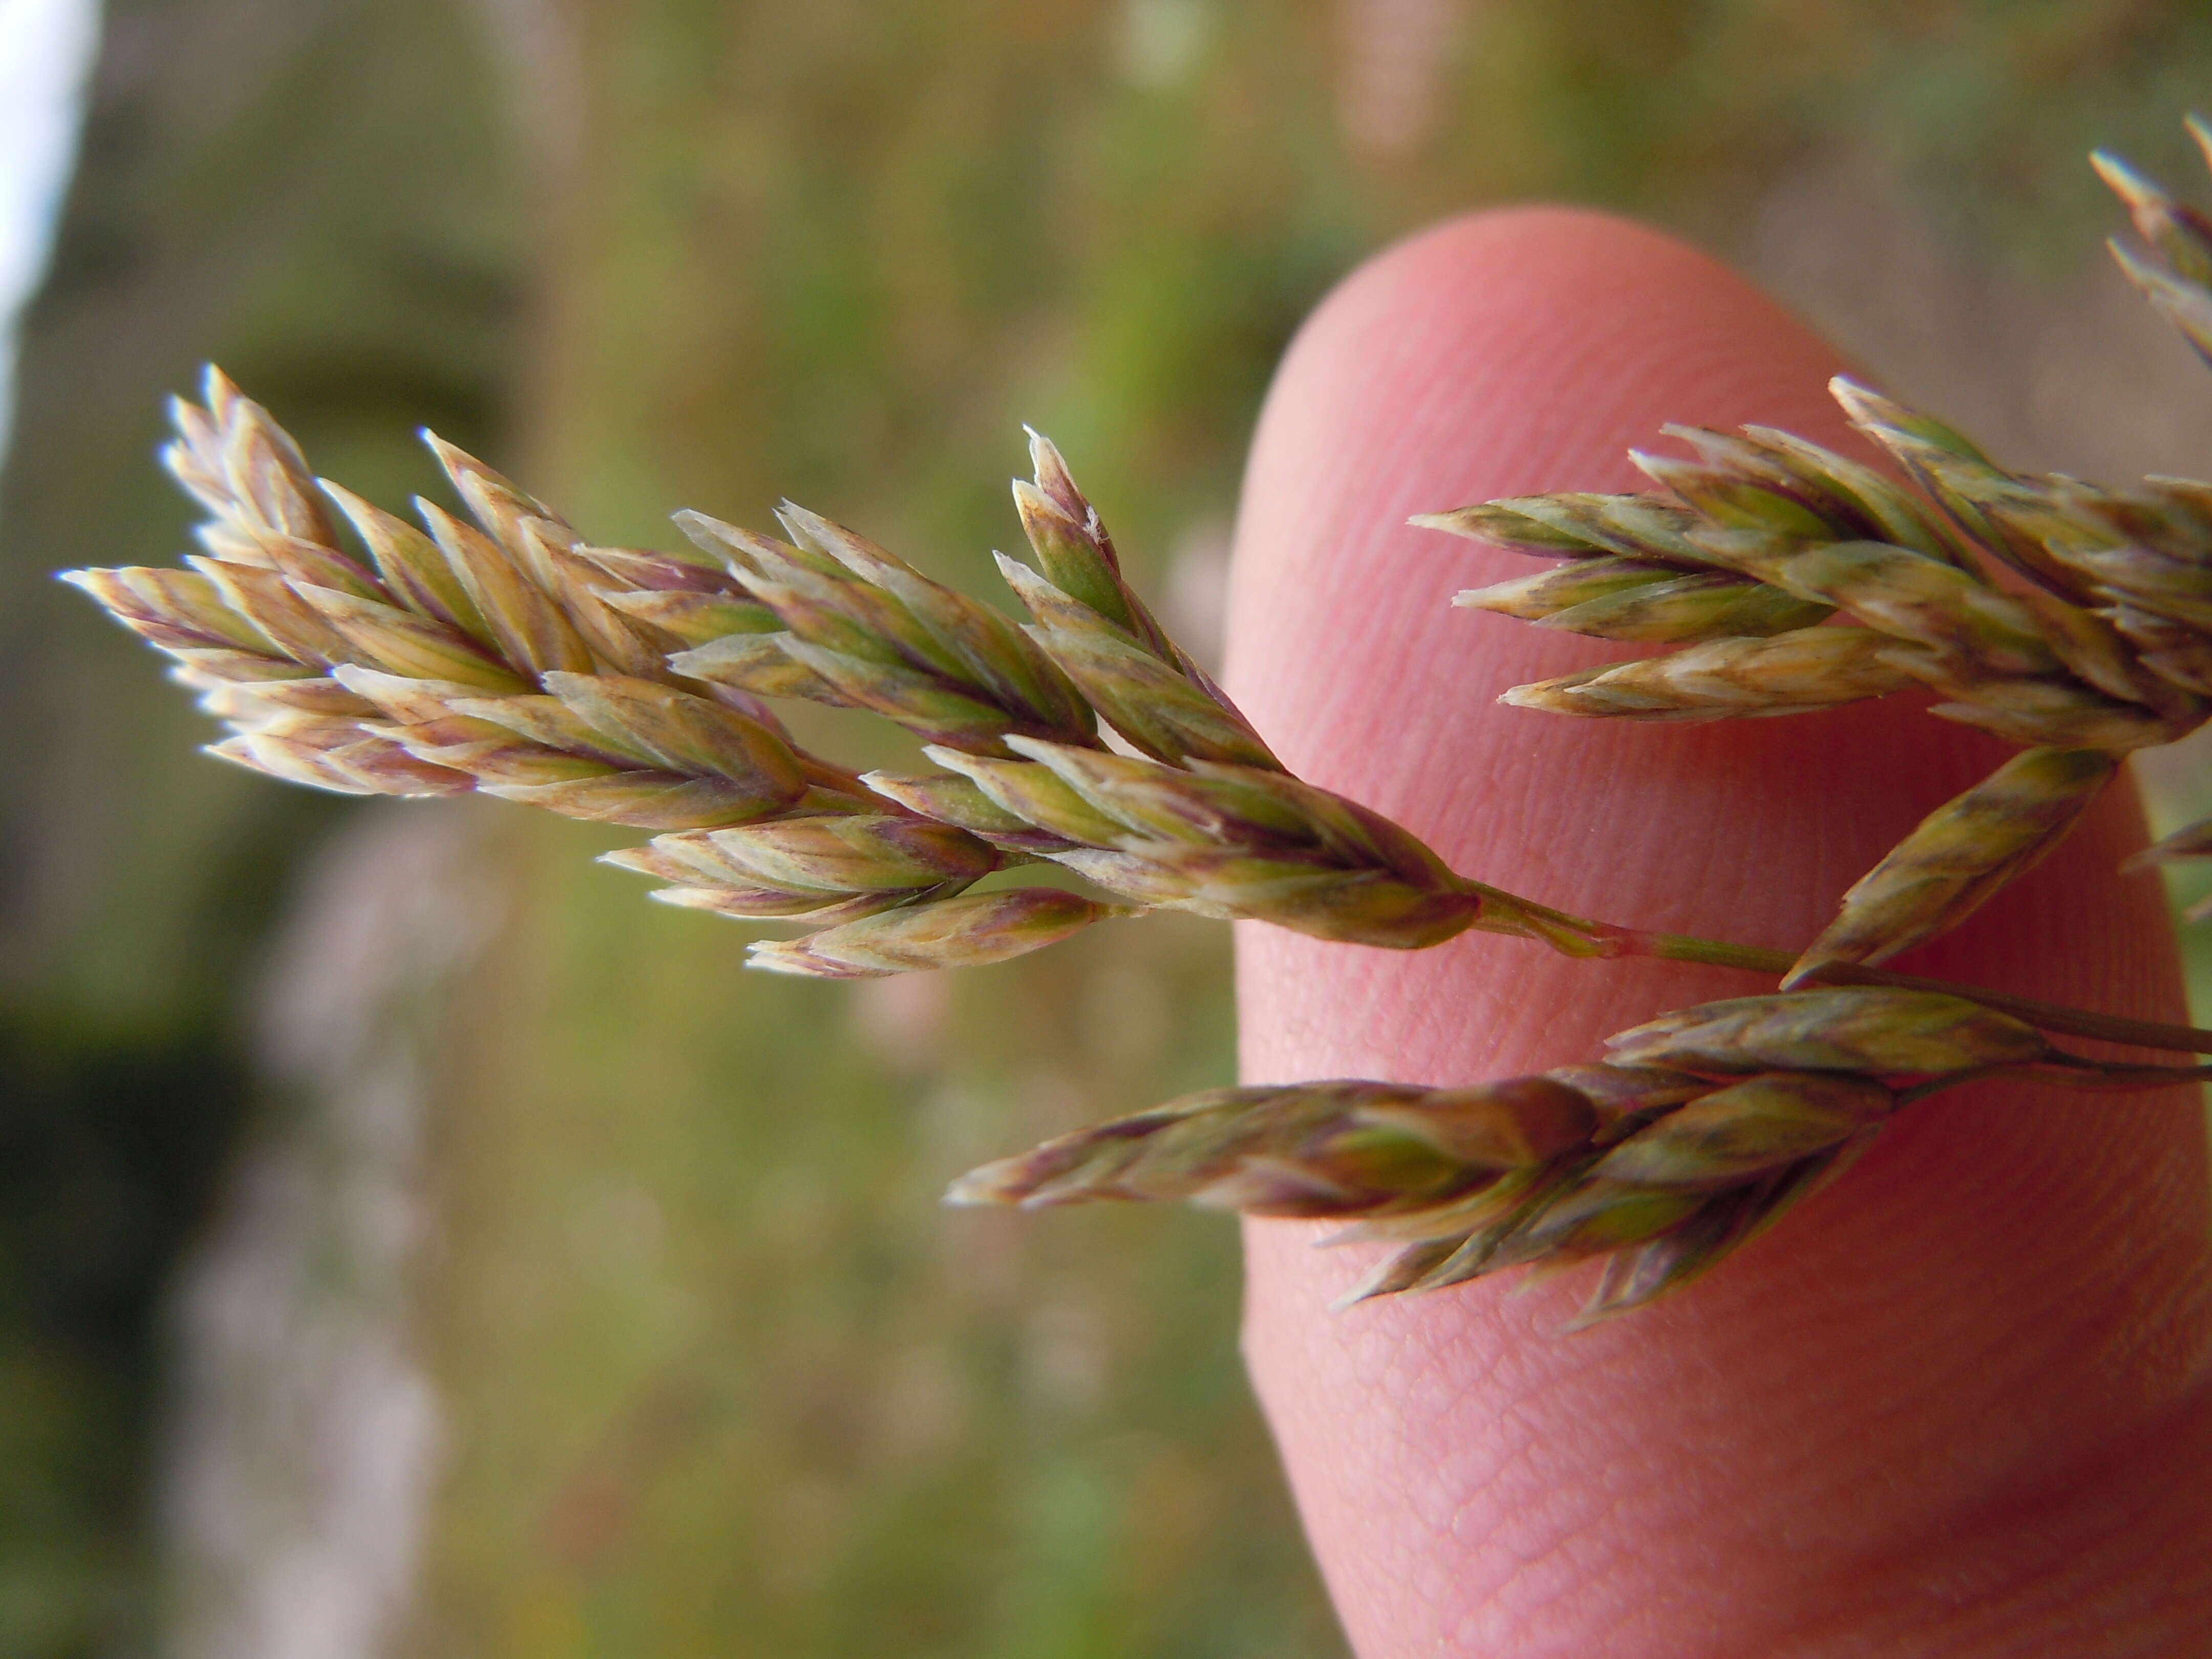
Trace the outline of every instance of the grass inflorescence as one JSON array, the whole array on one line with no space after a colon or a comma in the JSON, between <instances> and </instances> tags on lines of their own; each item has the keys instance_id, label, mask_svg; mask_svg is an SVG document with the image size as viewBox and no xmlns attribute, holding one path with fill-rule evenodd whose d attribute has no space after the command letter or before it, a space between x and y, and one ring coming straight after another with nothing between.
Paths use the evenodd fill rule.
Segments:
<instances>
[{"instance_id":1,"label":"grass inflorescence","mask_svg":"<svg viewBox=\"0 0 2212 1659\"><path fill-rule=\"evenodd\" d=\"M1061 1139L964 1177L955 1200L1026 1205L1172 1198L1266 1215L1330 1217L1397 1246L1357 1294L1436 1288L1513 1267L1607 1262L1585 1318L1623 1312L1691 1280L1840 1170L1899 1109L1966 1081L2024 1076L2100 1089L2157 1086L2199 1074L2193 1067L2102 1062L2057 1047L2069 1035L2203 1054L2212 1036L1899 976L1876 964L1956 925L2057 843L2136 749L2176 740L2212 715L2212 486L2159 477L2122 490L2006 471L1943 423L1844 380L1833 389L1893 477L1778 430L1668 428L1692 453L1635 458L1661 494L1516 497L1417 520L1554 562L1538 574L1461 595L1459 603L1540 625L1670 650L1506 691L1510 704L1577 716L1677 721L1808 714L1918 685L1942 694L1933 713L1996 732L2024 752L1926 819L1850 890L1835 921L1797 957L1630 928L1557 909L1460 874L1401 825L1296 776L1130 586L1102 519L1048 440L1031 434L1032 477L1013 487L1032 562L998 561L1026 621L947 587L852 530L787 502L773 537L686 511L679 551L602 547L477 459L426 434L466 516L422 501L411 524L320 479L270 414L210 368L202 404L176 402L167 466L209 514L185 567L78 570L67 576L159 650L228 732L210 752L286 781L344 793L432 797L479 791L648 834L607 861L659 882L664 901L801 932L753 945L754 967L844 979L1006 961L1108 920L1174 908L1377 947L1418 950L1474 929L1531 939L1569 955L1698 961L1777 975L1781 992L1681 1011L1613 1038L1606 1058L1528 1078L1435 1088L1352 1080L1212 1091ZM2115 252L2154 304L2212 358L2212 223L2111 158L2098 157L2148 250ZM913 767L860 774L798 744L774 707L790 698L878 714L916 741ZM2212 825L2196 823L2139 856L2141 866L2212 853Z\"/></svg>"}]
</instances>

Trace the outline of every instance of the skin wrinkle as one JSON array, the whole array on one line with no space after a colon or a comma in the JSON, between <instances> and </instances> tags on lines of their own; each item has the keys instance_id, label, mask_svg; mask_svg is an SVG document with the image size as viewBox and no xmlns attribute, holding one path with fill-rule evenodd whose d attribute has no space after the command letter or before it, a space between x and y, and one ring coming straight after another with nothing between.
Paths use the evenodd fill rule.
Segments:
<instances>
[{"instance_id":1,"label":"skin wrinkle","mask_svg":"<svg viewBox=\"0 0 2212 1659\"><path fill-rule=\"evenodd\" d=\"M2144 1463L2132 1491L2058 1481L2182 1397L2212 1337L2204 1291L2203 1139L2188 1097L2110 1098L1982 1089L1927 1103L1896 1123L1850 1175L1676 1302L1570 1340L1556 1335L1583 1281L1505 1298L1490 1284L1328 1315L1325 1304L1376 1258L1375 1246L1313 1252L1310 1225L1252 1225L1246 1351L1324 1571L1360 1654L1655 1656L2043 1653L2006 1607L2034 1544L1973 1533L2022 1523L1997 1493L2037 1493L2039 1529L2081 1538L2080 1583L2116 1620L2155 1600L2128 1557L2123 1518L2144 1504L2212 1544L2212 1512L2158 1493L2172 1468ZM1797 946L1829 919L1837 896L1917 820L2013 750L1893 700L1824 715L1671 728L1572 722L1492 706L1503 686L1628 652L1449 607L1452 591L1534 565L1401 525L1405 514L1541 489L1635 487L1621 447L1656 442L1660 422L1765 422L1847 443L1821 389L1834 357L1741 283L1677 244L1595 215L1551 212L1463 221L1395 250L1340 289L1295 343L1270 398L1249 469L1232 586L1230 686L1294 770L1398 817L1466 873L1607 919ZM1591 1058L1603 1034L1685 1002L1760 989L1743 975L1633 963L1572 964L1524 942L1476 935L1419 954L1338 947L1240 924L1246 1076L1457 1081ZM2050 861L1962 929L1899 965L2146 1018L2179 1017L2156 884L2119 884L2112 866L2142 835L2133 803L2114 793ZM1995 1589L1942 1618L1913 1585L1970 1568ZM2143 1626L2129 1653L2170 1653L2175 1631ZM1927 1608L1928 1629L1894 1616L1885 1594Z\"/></svg>"}]
</instances>

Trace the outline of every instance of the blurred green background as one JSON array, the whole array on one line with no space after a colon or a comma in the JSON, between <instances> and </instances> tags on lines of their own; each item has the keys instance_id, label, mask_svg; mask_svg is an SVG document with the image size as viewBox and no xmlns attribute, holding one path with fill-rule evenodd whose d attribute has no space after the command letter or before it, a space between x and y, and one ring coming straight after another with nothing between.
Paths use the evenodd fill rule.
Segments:
<instances>
[{"instance_id":1,"label":"blurred green background","mask_svg":"<svg viewBox=\"0 0 2212 1659\"><path fill-rule=\"evenodd\" d=\"M393 507L435 478L409 434L424 421L518 477L600 540L667 544L678 504L757 525L786 492L981 592L988 550L1019 540L1005 490L1025 420L1055 435L1173 626L1210 635L1242 453L1271 368L1305 311L1370 250L1442 214L1531 197L1602 204L1658 221L1749 265L1908 394L1931 399L2024 465L2207 471L2208 389L2094 260L2115 219L2080 160L2093 143L2193 179L2177 118L2212 84L2212 15L2148 0L114 0L50 278L27 318L15 439L0 491L0 1655L363 1656L1266 1656L1342 1651L1237 1363L1233 1231L1190 1215L947 1215L933 1197L966 1164L1231 1073L1225 930L1152 922L968 976L830 987L740 975L744 929L646 904L588 829L477 805L360 805L289 790L197 757L208 730L144 652L46 579L64 565L166 562L191 516L150 463L163 397L214 358L292 428L319 469Z\"/></svg>"}]
</instances>

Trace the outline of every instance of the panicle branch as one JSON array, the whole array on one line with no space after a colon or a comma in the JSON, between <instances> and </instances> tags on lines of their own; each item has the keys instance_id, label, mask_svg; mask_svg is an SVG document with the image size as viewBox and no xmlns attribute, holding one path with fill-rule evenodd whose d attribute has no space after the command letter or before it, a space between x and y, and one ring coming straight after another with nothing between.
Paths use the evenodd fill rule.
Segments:
<instances>
[{"instance_id":1,"label":"panicle branch","mask_svg":"<svg viewBox=\"0 0 2212 1659\"><path fill-rule=\"evenodd\" d=\"M1934 714L1982 727L2030 751L1933 814L1846 896L1838 917L1793 968L1791 983L1835 963L1876 963L1955 926L2062 839L2132 750L2185 737L2212 710L2212 485L2154 477L2125 491L2004 469L1943 422L1840 376L1831 387L1855 427L1910 488L1836 453L1773 429L1664 428L1693 452L1688 459L1632 453L1661 496L1565 495L1499 500L1413 521L1559 562L1549 571L1460 594L1459 604L1571 632L1682 647L1508 690L1500 700L1517 707L1585 716L1677 721L1808 713L1917 686L1939 694ZM2099 154L2094 165L2125 204L2148 252L2112 245L2123 270L2212 362L2212 222L2114 158ZM2197 823L2152 849L2137 866L2205 854L2212 833ZM2212 160L2212 131L2193 118L2189 128Z\"/></svg>"},{"instance_id":2,"label":"panicle branch","mask_svg":"<svg viewBox=\"0 0 2212 1659\"><path fill-rule=\"evenodd\" d=\"M2171 1083L2062 1054L2032 1024L1948 994L1878 988L1822 989L1731 1000L1684 1010L1611 1037L1606 1060L1487 1085L1438 1088L1356 1080L1218 1090L1071 1134L964 1176L950 1191L951 1202L1042 1207L1094 1201L1177 1200L1261 1215L1353 1221L1334 1242L1384 1240L1397 1246L1346 1299L1435 1289L1523 1265L1557 1270L1601 1257L1606 1266L1579 1323L1637 1308L1700 1274L1835 1175L1870 1142L1905 1099L1994 1075L2066 1075L2069 1067L2112 1087Z\"/></svg>"}]
</instances>

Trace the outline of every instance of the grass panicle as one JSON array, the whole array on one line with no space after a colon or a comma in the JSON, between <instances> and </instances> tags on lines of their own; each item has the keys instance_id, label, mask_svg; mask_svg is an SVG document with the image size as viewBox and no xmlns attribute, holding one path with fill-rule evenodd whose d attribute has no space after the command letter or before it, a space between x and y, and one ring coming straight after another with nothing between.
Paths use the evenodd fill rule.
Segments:
<instances>
[{"instance_id":1,"label":"grass panicle","mask_svg":"<svg viewBox=\"0 0 2212 1659\"><path fill-rule=\"evenodd\" d=\"M1605 1060L1497 1083L1441 1088L1350 1080L1213 1091L1060 1139L963 1177L954 1201L1035 1206L1161 1199L1347 1223L1343 1237L1394 1245L1353 1298L1602 1261L1584 1322L1638 1307L1696 1279L1845 1167L1902 1106L1984 1077L2032 1077L2093 1090L2166 1086L2200 1069L2091 1060L2057 1048L2055 1035L2212 1054L2212 1036L1909 979L1875 965L1957 924L2063 838L2134 750L2180 738L2212 714L2212 485L2154 477L2124 490L2006 471L1948 425L1845 380L1832 389L1888 472L1772 428L1665 428L1687 454L1634 456L1661 495L1516 496L1415 520L1548 561L1537 573L1460 594L1460 605L1590 637L1669 648L1505 691L1510 705L1586 716L1675 722L1811 713L1914 688L2025 751L1928 818L1847 893L1837 920L1799 956L1579 917L1457 873L1410 831L1295 775L1131 587L1100 514L1042 435L1013 495L1031 562L998 561L1025 619L945 586L853 530L786 502L774 537L684 511L678 550L601 547L483 463L426 434L462 511L419 501L411 523L313 476L292 438L212 368L202 405L177 401L166 465L208 514L184 565L66 573L118 620L156 647L228 732L213 753L284 780L344 793L433 796L481 792L651 834L605 861L659 883L663 902L800 933L751 946L754 968L838 980L1007 961L1108 920L1169 907L1370 946L1422 949L1473 929L1523 937L1576 957L1635 957L1711 963L1783 978L1784 990L1679 1011L1615 1036ZM2199 349L2212 356L2212 222L2113 159L2098 158L2147 247L2121 263ZM860 775L799 745L775 710L787 698L877 714L914 740L912 764ZM2134 868L2212 854L2212 827L2196 823L2138 856Z\"/></svg>"}]
</instances>

